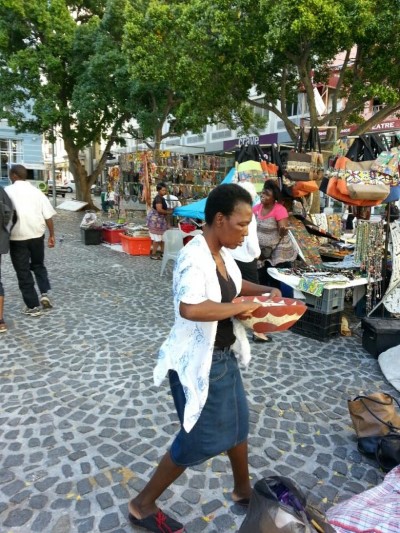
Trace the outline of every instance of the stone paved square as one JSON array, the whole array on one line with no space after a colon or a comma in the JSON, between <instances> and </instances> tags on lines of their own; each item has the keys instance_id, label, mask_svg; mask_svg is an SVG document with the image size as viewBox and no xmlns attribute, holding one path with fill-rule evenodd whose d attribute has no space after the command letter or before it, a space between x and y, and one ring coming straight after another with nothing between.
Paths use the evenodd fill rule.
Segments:
<instances>
[{"instance_id":1,"label":"stone paved square","mask_svg":"<svg viewBox=\"0 0 400 533\"><path fill-rule=\"evenodd\" d=\"M46 262L53 288L51 295L55 308L41 317L27 317L20 313L23 305L9 257L3 257L2 275L6 293L5 318L10 330L0 338L1 369L0 374L0 532L5 533L66 533L95 532L126 533L134 531L127 521L127 500L144 486L179 426L166 380L159 389L153 385L152 374L158 348L172 325L171 264L160 279L160 263L143 256L132 257L103 246L86 246L81 241L79 227L83 214L59 211L56 221L57 244L55 249L46 251ZM323 509L379 483L384 476L375 463L357 454L355 437L347 411L347 400L361 393L384 391L398 395L381 374L377 361L364 350L358 337L338 337L324 344L289 332L273 334L274 342L268 345L252 344L253 359L243 375L251 412L250 469L253 482L264 476L279 474L295 479L314 504ZM160 506L185 522L188 533L237 531L244 517L230 501L232 479L226 455L189 470L161 497Z\"/></svg>"}]
</instances>

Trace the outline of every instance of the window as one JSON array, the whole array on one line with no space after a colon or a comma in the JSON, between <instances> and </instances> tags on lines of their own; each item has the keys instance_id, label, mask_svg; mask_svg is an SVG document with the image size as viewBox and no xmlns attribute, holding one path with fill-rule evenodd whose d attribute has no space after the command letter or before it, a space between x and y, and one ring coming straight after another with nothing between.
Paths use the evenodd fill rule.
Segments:
<instances>
[{"instance_id":1,"label":"window","mask_svg":"<svg viewBox=\"0 0 400 533\"><path fill-rule=\"evenodd\" d=\"M292 103L288 102L287 104L286 102L286 110L288 117L296 116L299 114L298 111L298 102L294 102Z\"/></svg>"},{"instance_id":2,"label":"window","mask_svg":"<svg viewBox=\"0 0 400 533\"><path fill-rule=\"evenodd\" d=\"M8 177L8 169L10 165L17 162L22 160L22 145L21 141L14 140L10 139L0 139L0 150L1 172L1 178Z\"/></svg>"},{"instance_id":3,"label":"window","mask_svg":"<svg viewBox=\"0 0 400 533\"><path fill-rule=\"evenodd\" d=\"M268 110L265 109L257 106L252 106L253 108L254 113L262 117L268 117ZM260 104L262 104L264 103L264 99L262 98L260 99L255 99L254 102L256 102Z\"/></svg>"},{"instance_id":4,"label":"window","mask_svg":"<svg viewBox=\"0 0 400 533\"><path fill-rule=\"evenodd\" d=\"M378 98L374 98L372 102L372 113L373 115L380 111L383 107L383 105L379 99Z\"/></svg>"}]
</instances>

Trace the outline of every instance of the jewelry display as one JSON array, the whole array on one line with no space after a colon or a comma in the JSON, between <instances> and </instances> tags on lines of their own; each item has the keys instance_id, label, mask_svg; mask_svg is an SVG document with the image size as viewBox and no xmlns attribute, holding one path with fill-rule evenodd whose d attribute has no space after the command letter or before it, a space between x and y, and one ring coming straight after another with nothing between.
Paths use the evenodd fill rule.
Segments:
<instances>
[{"instance_id":1,"label":"jewelry display","mask_svg":"<svg viewBox=\"0 0 400 533\"><path fill-rule=\"evenodd\" d=\"M361 262L361 271L367 275L366 307L367 313L372 309L381 296L382 264L382 260L384 249L384 225L382 221L378 222L364 221L360 220L357 226L356 237L355 260Z\"/></svg>"}]
</instances>

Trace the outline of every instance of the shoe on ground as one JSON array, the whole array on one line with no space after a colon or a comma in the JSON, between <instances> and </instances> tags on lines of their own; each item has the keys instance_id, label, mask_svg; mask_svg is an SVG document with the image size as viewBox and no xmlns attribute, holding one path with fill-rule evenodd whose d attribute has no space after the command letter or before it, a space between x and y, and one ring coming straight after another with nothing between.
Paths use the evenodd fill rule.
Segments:
<instances>
[{"instance_id":1,"label":"shoe on ground","mask_svg":"<svg viewBox=\"0 0 400 533\"><path fill-rule=\"evenodd\" d=\"M0 333L3 333L7 331L7 327L3 319L1 320L0 321Z\"/></svg>"},{"instance_id":2,"label":"shoe on ground","mask_svg":"<svg viewBox=\"0 0 400 533\"><path fill-rule=\"evenodd\" d=\"M40 307L29 308L27 307L23 309L22 313L29 316L38 316L42 315L42 311Z\"/></svg>"},{"instance_id":3,"label":"shoe on ground","mask_svg":"<svg viewBox=\"0 0 400 533\"><path fill-rule=\"evenodd\" d=\"M185 529L183 525L169 516L164 513L159 509L158 512L147 517L143 519L136 519L130 512L128 515L129 520L131 524L136 528L141 528L151 532L159 533L184 533Z\"/></svg>"},{"instance_id":4,"label":"shoe on ground","mask_svg":"<svg viewBox=\"0 0 400 533\"><path fill-rule=\"evenodd\" d=\"M273 342L273 340L272 338L265 335L265 339L264 337L260 337L256 335L253 332L252 338L253 342L260 343L269 343Z\"/></svg>"},{"instance_id":5,"label":"shoe on ground","mask_svg":"<svg viewBox=\"0 0 400 533\"><path fill-rule=\"evenodd\" d=\"M50 309L53 307L50 300L46 293L42 294L41 295L40 300L41 306L42 304L43 309Z\"/></svg>"}]
</instances>

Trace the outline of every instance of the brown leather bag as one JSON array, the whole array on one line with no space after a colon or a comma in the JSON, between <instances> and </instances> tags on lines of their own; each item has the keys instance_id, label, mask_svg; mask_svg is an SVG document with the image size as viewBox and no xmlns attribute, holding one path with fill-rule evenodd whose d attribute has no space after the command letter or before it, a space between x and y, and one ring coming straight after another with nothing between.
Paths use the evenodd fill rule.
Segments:
<instances>
[{"instance_id":1,"label":"brown leather bag","mask_svg":"<svg viewBox=\"0 0 400 533\"><path fill-rule=\"evenodd\" d=\"M352 400L348 400L348 407L351 419L358 438L374 436L383 436L393 432L400 431L400 412L397 411L397 406L400 407L399 402L389 394L378 392L367 396L358 396Z\"/></svg>"}]
</instances>

